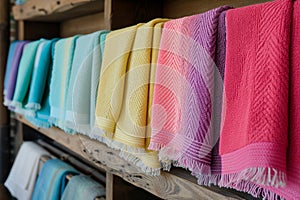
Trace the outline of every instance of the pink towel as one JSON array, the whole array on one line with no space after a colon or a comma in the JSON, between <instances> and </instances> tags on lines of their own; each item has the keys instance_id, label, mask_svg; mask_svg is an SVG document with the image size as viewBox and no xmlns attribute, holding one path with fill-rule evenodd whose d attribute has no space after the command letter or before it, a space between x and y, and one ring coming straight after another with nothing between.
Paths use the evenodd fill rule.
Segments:
<instances>
[{"instance_id":1,"label":"pink towel","mask_svg":"<svg viewBox=\"0 0 300 200\"><path fill-rule=\"evenodd\" d=\"M211 157L212 149L217 142L218 137L214 138L215 134L219 134L219 130L215 131L213 127L214 112L222 112L215 110L213 99L214 93L214 88L220 89L222 84L222 77L215 65L216 44L219 16L221 12L230 8L225 6L208 11L205 13L169 21L165 23L161 41L157 67L152 110L152 128L151 141L149 148L153 150L160 150L159 156L166 169L169 169L171 161L177 165L182 166L191 170L193 175L198 177L199 183L209 185L211 172Z\"/></svg>"},{"instance_id":2,"label":"pink towel","mask_svg":"<svg viewBox=\"0 0 300 200\"><path fill-rule=\"evenodd\" d=\"M287 180L286 187L282 188L265 187L263 191L263 195L268 199L276 200L279 197L284 198L288 200L300 200L300 158L299 154L300 150L300 122L299 124L300 116L300 55L300 0L295 0L293 8L293 15L291 37L291 45L290 80L290 84L289 95L290 99L289 106L289 146L287 156Z\"/></svg>"},{"instance_id":3,"label":"pink towel","mask_svg":"<svg viewBox=\"0 0 300 200\"><path fill-rule=\"evenodd\" d=\"M286 173L286 154L288 147L288 108L289 74L289 53L290 31L292 8L292 0L277 0L275 1L231 10L227 12L226 20L227 36L227 45L223 103L222 126L220 144L220 151L222 159L222 178L220 185L245 191L257 196L261 190L253 185L273 187L285 187L287 178ZM292 156L296 156L296 150Z\"/></svg>"}]
</instances>

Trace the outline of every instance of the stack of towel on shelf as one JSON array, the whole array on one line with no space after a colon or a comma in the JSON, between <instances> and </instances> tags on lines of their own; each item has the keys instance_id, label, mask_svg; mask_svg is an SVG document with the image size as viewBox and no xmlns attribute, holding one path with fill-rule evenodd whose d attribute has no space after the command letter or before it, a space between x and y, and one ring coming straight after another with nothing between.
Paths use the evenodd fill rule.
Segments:
<instances>
[{"instance_id":1,"label":"stack of towel on shelf","mask_svg":"<svg viewBox=\"0 0 300 200\"><path fill-rule=\"evenodd\" d=\"M105 188L93 179L87 176L82 174L70 165L58 159L57 159L42 147L33 142L24 142L21 146L9 175L5 183L5 185L12 195L14 197L20 200L45 200L50 199L54 200L65 199L80 200L82 199L93 200L97 197L105 197ZM72 177L67 178L67 175Z\"/></svg>"},{"instance_id":2,"label":"stack of towel on shelf","mask_svg":"<svg viewBox=\"0 0 300 200\"><path fill-rule=\"evenodd\" d=\"M30 41L15 41L10 47L4 86L5 104L9 109L22 114L34 124L46 128L56 125L70 134L83 134L120 151L120 156L133 163L150 175L159 175L161 169L169 170L174 165L189 169L201 185L215 185L232 188L269 199L285 198L290 199L300 199L300 160L297 154L300 150L300 140L297 121L300 117L298 105L300 83L297 78L300 71L300 0L276 0L274 1L235 9L227 6L223 6L204 13L172 20L158 19L113 31L103 31L61 39Z\"/></svg>"}]
</instances>

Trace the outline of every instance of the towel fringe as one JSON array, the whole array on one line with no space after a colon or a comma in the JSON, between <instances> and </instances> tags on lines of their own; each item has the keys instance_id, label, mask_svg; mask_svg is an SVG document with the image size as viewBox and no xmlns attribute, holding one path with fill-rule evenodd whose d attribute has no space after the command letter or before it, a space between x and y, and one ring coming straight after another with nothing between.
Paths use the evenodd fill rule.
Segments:
<instances>
[{"instance_id":1,"label":"towel fringe","mask_svg":"<svg viewBox=\"0 0 300 200\"><path fill-rule=\"evenodd\" d=\"M10 101L9 106L11 106L17 108L22 108L22 103L20 102L14 101Z\"/></svg>"},{"instance_id":2,"label":"towel fringe","mask_svg":"<svg viewBox=\"0 0 300 200\"><path fill-rule=\"evenodd\" d=\"M129 151L128 150L129 146L128 146L112 140L103 136L104 134L104 132L100 130L97 128L96 130L95 128L92 134L89 134L89 137L96 140L101 142L114 149L120 151L119 155L124 159L131 163L132 163L139 168L144 172L149 175L154 176L159 176L160 174L160 168L156 169L155 168L151 168L145 165L140 159L133 155L127 152L131 152ZM130 149L136 151L130 153L143 153L147 152L143 149L139 148L132 148ZM122 147L128 148L127 149L126 150L122 149ZM94 131L97 130L97 132Z\"/></svg>"},{"instance_id":3,"label":"towel fringe","mask_svg":"<svg viewBox=\"0 0 300 200\"><path fill-rule=\"evenodd\" d=\"M249 168L242 171L238 173L228 174L223 174L220 181L220 186L226 186L231 184L234 183L242 181L248 181L261 185L276 187L276 188L280 187L284 187L286 184L286 173L274 168L268 167L252 167L254 168Z\"/></svg>"},{"instance_id":4,"label":"towel fringe","mask_svg":"<svg viewBox=\"0 0 300 200\"><path fill-rule=\"evenodd\" d=\"M35 110L36 111L41 109L41 105L40 104L31 102L32 103L27 103L25 107L25 108Z\"/></svg>"},{"instance_id":5,"label":"towel fringe","mask_svg":"<svg viewBox=\"0 0 300 200\"><path fill-rule=\"evenodd\" d=\"M77 134L76 131L73 130L66 125L66 123L59 120L53 117L50 117L48 120L49 123L61 129L67 133L73 135Z\"/></svg>"},{"instance_id":6,"label":"towel fringe","mask_svg":"<svg viewBox=\"0 0 300 200\"><path fill-rule=\"evenodd\" d=\"M203 185L207 186L216 185L216 187L221 179L221 174L217 174L205 175L192 173L192 175L197 177L197 182L199 185Z\"/></svg>"},{"instance_id":7,"label":"towel fringe","mask_svg":"<svg viewBox=\"0 0 300 200\"><path fill-rule=\"evenodd\" d=\"M52 127L52 124L48 122L44 121L41 121L37 119L28 119L32 124L40 128L45 128L46 129Z\"/></svg>"},{"instance_id":8,"label":"towel fringe","mask_svg":"<svg viewBox=\"0 0 300 200\"><path fill-rule=\"evenodd\" d=\"M211 167L208 165L201 163L198 161L196 161L185 155L181 153L177 150L172 147L165 147L164 149L163 147L159 153L159 160L163 163L163 167L164 165L168 166L169 165L168 163L172 162L173 165L177 167L181 167L189 170L194 174L208 175L209 177L211 174Z\"/></svg>"},{"instance_id":9,"label":"towel fringe","mask_svg":"<svg viewBox=\"0 0 300 200\"><path fill-rule=\"evenodd\" d=\"M69 121L66 121L66 127L68 127L68 128L73 130L78 133L85 135L90 135L91 131L91 129L89 125L77 125L73 122ZM83 127L84 126L86 127Z\"/></svg>"},{"instance_id":10,"label":"towel fringe","mask_svg":"<svg viewBox=\"0 0 300 200\"><path fill-rule=\"evenodd\" d=\"M6 98L4 98L4 100L3 104L8 107L8 105L9 107L12 101Z\"/></svg>"},{"instance_id":11,"label":"towel fringe","mask_svg":"<svg viewBox=\"0 0 300 200\"><path fill-rule=\"evenodd\" d=\"M244 180L237 183L232 183L228 185L222 187L228 188L232 188L249 194L257 198L261 198L265 200L276 200L280 199L284 200L284 197L281 196L265 188L263 188L259 185L256 184L249 181L244 181Z\"/></svg>"},{"instance_id":12,"label":"towel fringe","mask_svg":"<svg viewBox=\"0 0 300 200\"><path fill-rule=\"evenodd\" d=\"M36 116L36 112L33 110L26 110L25 108L24 113L25 116L34 117Z\"/></svg>"},{"instance_id":13,"label":"towel fringe","mask_svg":"<svg viewBox=\"0 0 300 200\"><path fill-rule=\"evenodd\" d=\"M122 151L121 151L119 155L126 160L131 163L132 163L139 168L145 173L151 176L159 176L160 174L160 168L152 168L145 165L140 159L133 155L129 153Z\"/></svg>"},{"instance_id":14,"label":"towel fringe","mask_svg":"<svg viewBox=\"0 0 300 200\"><path fill-rule=\"evenodd\" d=\"M113 134L111 134L102 130L98 128L94 128L91 134L89 134L90 137L104 143L108 146L114 149L131 153L146 153L145 149L144 148L134 147L115 141L112 138Z\"/></svg>"},{"instance_id":15,"label":"towel fringe","mask_svg":"<svg viewBox=\"0 0 300 200\"><path fill-rule=\"evenodd\" d=\"M164 147L165 147L165 144L155 143L156 142L151 142L148 147L149 151L150 150L158 151Z\"/></svg>"},{"instance_id":16,"label":"towel fringe","mask_svg":"<svg viewBox=\"0 0 300 200\"><path fill-rule=\"evenodd\" d=\"M173 162L169 161L166 160L162 162L160 161L162 168L164 171L170 171L172 164L172 163Z\"/></svg>"}]
</instances>

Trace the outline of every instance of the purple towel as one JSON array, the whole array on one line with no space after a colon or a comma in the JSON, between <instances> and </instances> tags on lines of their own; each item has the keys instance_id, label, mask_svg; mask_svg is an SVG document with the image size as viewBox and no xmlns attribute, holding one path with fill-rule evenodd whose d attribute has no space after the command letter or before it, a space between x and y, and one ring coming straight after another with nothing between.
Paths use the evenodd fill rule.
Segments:
<instances>
[{"instance_id":1,"label":"purple towel","mask_svg":"<svg viewBox=\"0 0 300 200\"><path fill-rule=\"evenodd\" d=\"M221 157L219 153L219 147L220 127L222 104L223 88L224 72L225 68L226 46L226 29L225 22L226 10L220 14L218 24L218 31L216 47L215 63L218 70L214 72L219 74L214 76L217 77L221 76L222 80L221 87L217 87L221 84L215 84L214 93L214 113L212 123L213 121L213 130L214 134L213 143L215 145L212 151L211 168L211 177L202 177L203 178L209 178L209 180L204 179L204 183L208 181L212 184L217 185L221 177ZM200 184L200 180L202 180L200 175L198 178ZM215 80L216 83L220 80Z\"/></svg>"},{"instance_id":2,"label":"purple towel","mask_svg":"<svg viewBox=\"0 0 300 200\"><path fill-rule=\"evenodd\" d=\"M6 94L4 98L4 105L8 106L12 100L13 99L16 82L17 75L18 73L19 64L25 45L29 42L27 41L21 41L16 44L15 51L10 69L9 76L7 84Z\"/></svg>"}]
</instances>

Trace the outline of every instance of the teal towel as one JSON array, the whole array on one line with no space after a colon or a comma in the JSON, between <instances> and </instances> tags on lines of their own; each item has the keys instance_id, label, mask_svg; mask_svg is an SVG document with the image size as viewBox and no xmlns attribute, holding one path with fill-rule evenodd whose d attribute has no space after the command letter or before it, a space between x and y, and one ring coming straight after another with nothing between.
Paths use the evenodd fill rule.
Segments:
<instances>
[{"instance_id":1,"label":"teal towel","mask_svg":"<svg viewBox=\"0 0 300 200\"><path fill-rule=\"evenodd\" d=\"M36 41L28 43L24 48L22 56L20 62L17 76L15 90L14 94L13 99L10 105L11 106L15 107L15 112L17 112L23 115L25 111L24 108L27 98L25 97L28 95L31 78L34 65L35 58L37 50L38 47L41 41L39 40L40 41Z\"/></svg>"},{"instance_id":2,"label":"teal towel","mask_svg":"<svg viewBox=\"0 0 300 200\"><path fill-rule=\"evenodd\" d=\"M9 49L7 61L5 73L4 82L4 95L6 95L6 91L8 83L9 76L11 69L12 64L15 52L17 44L20 41L14 41L16 42L12 42Z\"/></svg>"},{"instance_id":3,"label":"teal towel","mask_svg":"<svg viewBox=\"0 0 300 200\"><path fill-rule=\"evenodd\" d=\"M58 159L53 159L45 162L42 168L35 186L32 198L32 200L57 200L61 199L63 193L66 186L66 175L71 174L75 175L80 173L78 171L68 164Z\"/></svg>"},{"instance_id":4,"label":"teal towel","mask_svg":"<svg viewBox=\"0 0 300 200\"><path fill-rule=\"evenodd\" d=\"M104 186L101 185L92 179L86 176L82 175L78 175L71 178L66 187L61 200L93 200L97 197L104 197L105 195L105 190Z\"/></svg>"},{"instance_id":5,"label":"teal towel","mask_svg":"<svg viewBox=\"0 0 300 200\"><path fill-rule=\"evenodd\" d=\"M57 39L54 39L50 41L43 41L39 46L36 58L36 64L34 70L29 94L28 103L26 106L27 109L31 109L31 111L36 113L34 117L32 116L26 116L27 120L28 120L33 124L38 127L46 128L50 128L53 124L49 122L50 113L49 94L50 88L50 84L52 68L52 62L54 50L54 46Z\"/></svg>"},{"instance_id":6,"label":"teal towel","mask_svg":"<svg viewBox=\"0 0 300 200\"><path fill-rule=\"evenodd\" d=\"M101 48L103 49L104 42L108 31L100 31L86 35L82 36L77 39L76 44L71 72L67 98L66 103L66 116L67 126L75 131L86 135L90 134L92 128L94 124L94 117L96 101L97 89L99 81L102 59L102 53Z\"/></svg>"},{"instance_id":7,"label":"teal towel","mask_svg":"<svg viewBox=\"0 0 300 200\"><path fill-rule=\"evenodd\" d=\"M55 45L54 54L53 66L52 75L50 86L50 120L57 126L69 133L74 133L72 130L67 128L65 123L66 101L66 97L69 84L69 81L72 64L73 57L76 41L78 36L68 38L59 40Z\"/></svg>"}]
</instances>

